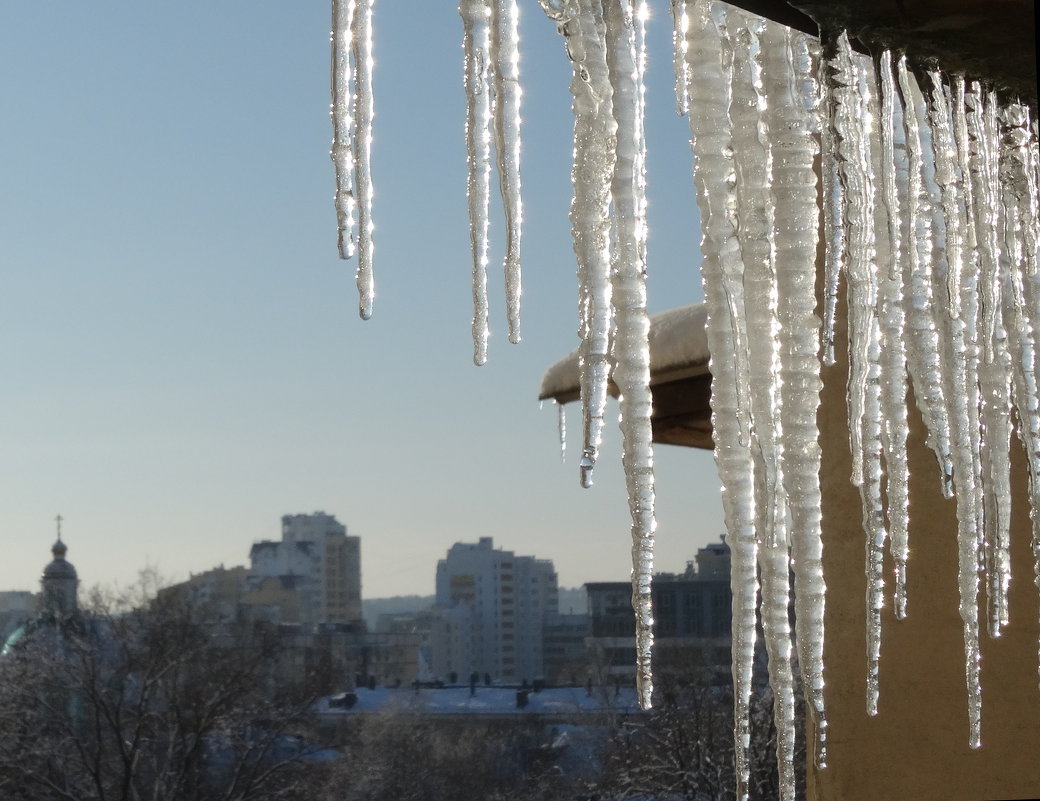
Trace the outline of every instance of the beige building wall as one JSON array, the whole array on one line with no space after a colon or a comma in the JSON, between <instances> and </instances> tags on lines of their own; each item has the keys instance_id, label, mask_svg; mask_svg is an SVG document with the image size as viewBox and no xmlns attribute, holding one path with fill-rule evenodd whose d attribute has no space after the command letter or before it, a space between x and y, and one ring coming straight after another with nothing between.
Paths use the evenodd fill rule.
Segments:
<instances>
[{"instance_id":1,"label":"beige building wall","mask_svg":"<svg viewBox=\"0 0 1040 801\"><path fill-rule=\"evenodd\" d=\"M924 443L924 429L914 401L910 401L912 430L909 444L911 513L908 618L896 621L891 606L892 561L886 557L886 605L883 616L879 714L873 718L866 715L865 550L859 494L849 481L851 471L846 400L847 364L823 369L824 389L819 419L824 457L822 472L824 560L827 584L825 662L829 733L829 764L825 770L808 767L808 797L814 801L973 801L1040 798L1040 694L1037 669L1038 603L1031 550L1024 453L1019 441L1013 437L1013 579L1010 590L1010 623L1000 640L985 634L985 588L980 594L983 700L982 749L969 749L961 616L958 612L955 502L941 497L936 459ZM847 353L844 341L838 343L838 353Z\"/></svg>"}]
</instances>

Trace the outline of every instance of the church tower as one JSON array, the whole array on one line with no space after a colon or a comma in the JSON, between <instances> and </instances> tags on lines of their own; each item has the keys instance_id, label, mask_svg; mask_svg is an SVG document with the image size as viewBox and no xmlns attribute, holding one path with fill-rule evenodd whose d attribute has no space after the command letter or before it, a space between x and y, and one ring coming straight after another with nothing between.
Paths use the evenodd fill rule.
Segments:
<instances>
[{"instance_id":1,"label":"church tower","mask_svg":"<svg viewBox=\"0 0 1040 801\"><path fill-rule=\"evenodd\" d=\"M77 573L73 565L66 560L67 547L61 539L61 515L57 517L58 527L58 537L52 548L53 560L44 568L40 583L41 587L40 602L41 612L48 612L57 616L67 616L75 614L78 610L77 594L79 581Z\"/></svg>"}]
</instances>

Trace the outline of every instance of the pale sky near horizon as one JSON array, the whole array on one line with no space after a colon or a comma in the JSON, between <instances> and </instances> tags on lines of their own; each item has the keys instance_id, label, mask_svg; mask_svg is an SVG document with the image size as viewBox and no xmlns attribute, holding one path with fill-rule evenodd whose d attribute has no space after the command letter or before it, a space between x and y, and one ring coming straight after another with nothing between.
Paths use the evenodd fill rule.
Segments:
<instances>
[{"instance_id":1,"label":"pale sky near horizon","mask_svg":"<svg viewBox=\"0 0 1040 801\"><path fill-rule=\"evenodd\" d=\"M435 563L454 542L493 536L496 546L554 561L562 586L628 578L630 541L618 429L610 424L593 490L577 486L578 409L568 406L568 459L560 463L555 410L535 399L542 371L576 345L576 282L568 219L571 150L570 71L559 35L534 0L522 0L525 200L523 344L506 342L501 284L502 225L493 209L490 356L486 367L472 366L460 19L454 2L379 0L376 5L374 186L376 302L372 321L358 320L353 263L337 259L329 117L329 2L224 1L6 4L0 14L0 360L4 388L0 405L1 589L35 589L61 514L68 555L84 584L130 583L146 565L173 581L218 565L246 564L253 541L278 538L283 513L331 512L362 540L363 597L433 592ZM700 300L698 232L686 122L675 115L667 1L651 0L649 65L650 307L654 312ZM724 529L718 480L710 452L658 446L658 570L675 571Z\"/></svg>"}]
</instances>

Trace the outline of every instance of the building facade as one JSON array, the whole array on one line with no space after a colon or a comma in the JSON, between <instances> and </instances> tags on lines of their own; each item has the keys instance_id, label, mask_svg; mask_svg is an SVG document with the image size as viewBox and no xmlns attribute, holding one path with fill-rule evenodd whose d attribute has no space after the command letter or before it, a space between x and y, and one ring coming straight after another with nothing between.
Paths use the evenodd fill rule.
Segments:
<instances>
[{"instance_id":1,"label":"building facade","mask_svg":"<svg viewBox=\"0 0 1040 801\"><path fill-rule=\"evenodd\" d=\"M729 547L723 542L711 544L699 551L695 562L689 562L682 574L662 573L655 575L651 590L654 622L655 665L681 661L685 668L703 671L705 675L729 671L730 663L732 593L730 588ZM630 582L600 582L586 584L590 616L590 635L587 641L599 680L617 679L634 680L636 659L635 616L632 607Z\"/></svg>"},{"instance_id":2,"label":"building facade","mask_svg":"<svg viewBox=\"0 0 1040 801\"><path fill-rule=\"evenodd\" d=\"M313 514L284 515L282 519L282 537L280 541L263 541L253 544L250 553L250 566L246 582L247 589L246 604L257 608L263 603L250 603L250 594L267 591L274 583L295 597L293 621L306 625L343 625L360 626L362 618L361 597L360 538L347 535L346 526L338 522L334 516L319 511Z\"/></svg>"},{"instance_id":3,"label":"building facade","mask_svg":"<svg viewBox=\"0 0 1040 801\"><path fill-rule=\"evenodd\" d=\"M516 556L514 552L494 549L492 537L483 537L476 543L456 543L438 563L436 578L436 604L439 614L432 633L433 671L442 678L464 680L474 673L507 683L530 681L544 676L543 626L548 617L558 612L557 576L551 561L527 556Z\"/></svg>"}]
</instances>

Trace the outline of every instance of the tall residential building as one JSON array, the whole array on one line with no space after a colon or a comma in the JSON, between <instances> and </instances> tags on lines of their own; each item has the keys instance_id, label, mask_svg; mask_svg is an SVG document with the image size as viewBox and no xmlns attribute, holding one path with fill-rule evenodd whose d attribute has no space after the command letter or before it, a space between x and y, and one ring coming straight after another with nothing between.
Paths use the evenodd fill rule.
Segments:
<instances>
[{"instance_id":1,"label":"tall residential building","mask_svg":"<svg viewBox=\"0 0 1040 801\"><path fill-rule=\"evenodd\" d=\"M544 675L543 626L547 616L558 612L557 578L552 562L494 549L492 537L483 537L476 543L456 543L438 563L436 578L436 602L440 615L432 633L433 669L443 679L453 675L465 681L473 673L505 682L531 681Z\"/></svg>"},{"instance_id":2,"label":"tall residential building","mask_svg":"<svg viewBox=\"0 0 1040 801\"><path fill-rule=\"evenodd\" d=\"M251 549L247 588L254 592L271 585L274 579L294 593L298 608L299 622L303 624L342 624L359 625L362 618L361 597L360 538L347 535L347 528L332 516L320 511L313 514L284 515L282 519L282 539L278 541L263 541L255 543Z\"/></svg>"}]
</instances>

